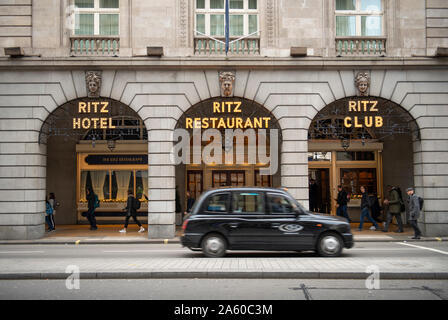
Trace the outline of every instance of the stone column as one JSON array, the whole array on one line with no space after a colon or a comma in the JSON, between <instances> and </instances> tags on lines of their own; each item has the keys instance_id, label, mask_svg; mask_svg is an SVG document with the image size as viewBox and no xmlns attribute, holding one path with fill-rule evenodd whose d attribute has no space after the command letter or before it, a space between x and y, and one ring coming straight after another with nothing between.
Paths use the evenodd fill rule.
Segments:
<instances>
[{"instance_id":1,"label":"stone column","mask_svg":"<svg viewBox=\"0 0 448 320\"><path fill-rule=\"evenodd\" d=\"M25 110L13 110L16 108L1 108L2 116L0 120L0 240L21 240L40 239L45 233L45 211L46 167L46 146L33 142L38 140L38 131L33 129L37 124L37 120L15 119L7 119L16 116L16 111L22 112ZM31 115L33 107L28 108Z\"/></svg>"},{"instance_id":2,"label":"stone column","mask_svg":"<svg viewBox=\"0 0 448 320\"><path fill-rule=\"evenodd\" d=\"M148 185L149 200L148 207L148 237L151 239L170 239L175 237L175 168L171 158L172 144L172 130L164 129L150 129L148 132L148 160L149 164L148 177L149 178Z\"/></svg>"}]
</instances>

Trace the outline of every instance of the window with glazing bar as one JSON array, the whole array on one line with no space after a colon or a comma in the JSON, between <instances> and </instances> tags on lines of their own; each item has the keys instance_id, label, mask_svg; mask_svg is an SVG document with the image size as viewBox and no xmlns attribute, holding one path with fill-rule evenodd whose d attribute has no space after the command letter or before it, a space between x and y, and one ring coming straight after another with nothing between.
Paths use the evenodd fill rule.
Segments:
<instances>
[{"instance_id":1,"label":"window with glazing bar","mask_svg":"<svg viewBox=\"0 0 448 320\"><path fill-rule=\"evenodd\" d=\"M75 9L75 24L73 30L74 35L84 36L88 35L97 36L119 36L119 0L73 0L73 4Z\"/></svg>"},{"instance_id":2,"label":"window with glazing bar","mask_svg":"<svg viewBox=\"0 0 448 320\"><path fill-rule=\"evenodd\" d=\"M382 0L335 0L336 37L379 37L384 35L384 23L383 19L384 13Z\"/></svg>"},{"instance_id":3,"label":"window with glazing bar","mask_svg":"<svg viewBox=\"0 0 448 320\"><path fill-rule=\"evenodd\" d=\"M214 37L223 37L225 34L225 0L196 0L195 8L195 24L196 36L206 35ZM258 5L257 0L229 0L229 31L230 37L237 37L249 35L258 31Z\"/></svg>"}]
</instances>

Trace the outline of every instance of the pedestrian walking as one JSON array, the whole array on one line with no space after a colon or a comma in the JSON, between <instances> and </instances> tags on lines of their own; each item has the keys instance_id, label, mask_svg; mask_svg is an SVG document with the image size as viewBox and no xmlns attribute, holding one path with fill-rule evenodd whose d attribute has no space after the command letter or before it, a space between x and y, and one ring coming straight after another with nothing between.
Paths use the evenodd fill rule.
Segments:
<instances>
[{"instance_id":1,"label":"pedestrian walking","mask_svg":"<svg viewBox=\"0 0 448 320\"><path fill-rule=\"evenodd\" d=\"M394 186L388 185L387 188L388 193L388 197L384 201L385 206L387 206L387 219L384 228L383 232L388 232L388 228L394 217L397 221L398 227L397 233L403 233L403 225L401 216L402 200L396 187Z\"/></svg>"},{"instance_id":2,"label":"pedestrian walking","mask_svg":"<svg viewBox=\"0 0 448 320\"><path fill-rule=\"evenodd\" d=\"M45 219L48 226L48 230L46 231L50 232L54 230L53 223L52 225L52 220L51 216L53 215L53 209L49 201L47 199L45 200L46 204L46 214Z\"/></svg>"},{"instance_id":3,"label":"pedestrian walking","mask_svg":"<svg viewBox=\"0 0 448 320\"><path fill-rule=\"evenodd\" d=\"M350 224L351 220L348 215L347 210L348 199L349 199L347 192L345 191L341 185L338 185L338 193L336 201L337 201L337 215L343 217L347 219Z\"/></svg>"},{"instance_id":4,"label":"pedestrian walking","mask_svg":"<svg viewBox=\"0 0 448 320\"><path fill-rule=\"evenodd\" d=\"M53 230L55 230L55 221L56 209L59 205L60 204L56 201L55 192L54 194L53 192L49 194L49 200L48 200L53 210L53 214L51 216L50 214L51 221L52 219Z\"/></svg>"},{"instance_id":5,"label":"pedestrian walking","mask_svg":"<svg viewBox=\"0 0 448 320\"><path fill-rule=\"evenodd\" d=\"M371 217L370 212L371 205L370 201L369 196L364 186L360 186L360 190L362 194L361 203L361 211L360 224L358 230L362 232L364 220L366 218L373 224L374 230L379 230L379 227L376 221Z\"/></svg>"},{"instance_id":6,"label":"pedestrian walking","mask_svg":"<svg viewBox=\"0 0 448 320\"><path fill-rule=\"evenodd\" d=\"M317 212L319 211L318 204L318 185L317 185L315 180L313 179L311 179L309 185L309 201L310 211L313 212Z\"/></svg>"},{"instance_id":7,"label":"pedestrian walking","mask_svg":"<svg viewBox=\"0 0 448 320\"><path fill-rule=\"evenodd\" d=\"M87 191L87 198L86 196L88 203L88 210L86 216L90 224L90 230L96 230L98 229L96 224L95 211L96 208L99 207L99 201L98 197L91 188L88 188Z\"/></svg>"},{"instance_id":8,"label":"pedestrian walking","mask_svg":"<svg viewBox=\"0 0 448 320\"><path fill-rule=\"evenodd\" d=\"M420 201L413 188L408 188L406 191L408 195L408 206L409 222L412 227L414 230L414 237L411 238L414 239L420 239L422 233L421 232L418 226L418 225L417 221L420 215L421 208L420 207Z\"/></svg>"},{"instance_id":9,"label":"pedestrian walking","mask_svg":"<svg viewBox=\"0 0 448 320\"><path fill-rule=\"evenodd\" d=\"M124 228L119 231L121 233L126 233L130 218L132 217L135 222L140 228L138 232L140 233L145 231L145 229L139 221L138 222L137 215L137 211L140 207L140 201L133 196L133 192L128 190L128 194L127 205L123 210L127 211L126 212L126 216Z\"/></svg>"},{"instance_id":10,"label":"pedestrian walking","mask_svg":"<svg viewBox=\"0 0 448 320\"><path fill-rule=\"evenodd\" d=\"M187 198L187 202L186 211L184 213L184 219L187 214L191 213L191 210L195 202L195 198L193 197L189 191L187 191L186 194Z\"/></svg>"}]
</instances>

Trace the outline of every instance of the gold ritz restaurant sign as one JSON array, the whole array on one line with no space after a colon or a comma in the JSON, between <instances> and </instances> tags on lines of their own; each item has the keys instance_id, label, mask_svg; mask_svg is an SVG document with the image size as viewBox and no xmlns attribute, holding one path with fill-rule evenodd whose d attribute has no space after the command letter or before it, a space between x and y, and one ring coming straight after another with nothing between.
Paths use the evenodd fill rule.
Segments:
<instances>
[{"instance_id":1,"label":"gold ritz restaurant sign","mask_svg":"<svg viewBox=\"0 0 448 320\"><path fill-rule=\"evenodd\" d=\"M245 119L238 115L242 114L242 101L214 101L212 104L212 113L217 117L187 117L185 120L185 128L188 129L243 129L268 129L271 117L248 117ZM222 117L223 114L230 114L235 116Z\"/></svg>"},{"instance_id":2,"label":"gold ritz restaurant sign","mask_svg":"<svg viewBox=\"0 0 448 320\"><path fill-rule=\"evenodd\" d=\"M361 100L357 101L350 100L348 103L348 113L363 113L368 115L360 116L356 115L352 116L346 116L344 119L344 126L347 128L360 128L365 127L369 128L373 127L378 128L383 126L383 117L378 115L378 101L374 100Z\"/></svg>"},{"instance_id":3,"label":"gold ritz restaurant sign","mask_svg":"<svg viewBox=\"0 0 448 320\"><path fill-rule=\"evenodd\" d=\"M116 128L112 122L112 117L108 117L110 110L109 111L110 104L106 101L101 101L97 102L93 101L86 102L80 101L78 104L77 112L81 116L73 118L73 129L112 129ZM92 115L95 115L98 114L98 117L92 117ZM81 115L85 115L84 117Z\"/></svg>"}]
</instances>

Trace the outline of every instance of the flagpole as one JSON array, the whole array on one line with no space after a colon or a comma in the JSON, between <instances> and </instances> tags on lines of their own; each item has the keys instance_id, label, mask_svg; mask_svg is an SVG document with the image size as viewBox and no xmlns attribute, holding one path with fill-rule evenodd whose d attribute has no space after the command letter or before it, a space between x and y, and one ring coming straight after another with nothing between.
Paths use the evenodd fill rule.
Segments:
<instances>
[{"instance_id":1,"label":"flagpole","mask_svg":"<svg viewBox=\"0 0 448 320\"><path fill-rule=\"evenodd\" d=\"M229 50L229 0L225 0L225 49L226 57Z\"/></svg>"}]
</instances>

